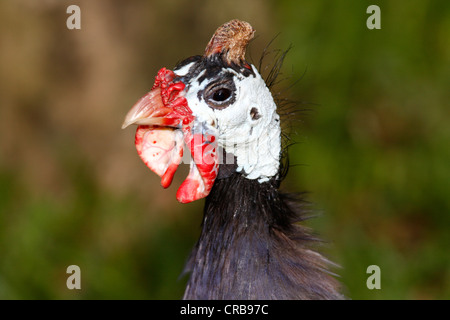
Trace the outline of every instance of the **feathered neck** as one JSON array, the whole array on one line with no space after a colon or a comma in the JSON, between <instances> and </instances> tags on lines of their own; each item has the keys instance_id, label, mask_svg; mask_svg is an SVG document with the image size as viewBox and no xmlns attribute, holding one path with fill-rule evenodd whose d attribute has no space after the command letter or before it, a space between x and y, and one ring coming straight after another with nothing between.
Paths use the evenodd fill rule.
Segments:
<instances>
[{"instance_id":1,"label":"feathered neck","mask_svg":"<svg viewBox=\"0 0 450 320\"><path fill-rule=\"evenodd\" d=\"M307 248L314 239L305 228L295 223L302 220L301 213L301 205L295 210L289 197L280 193L278 189L279 182L274 179L261 184L256 180L247 179L238 173L234 173L216 181L210 194L206 199L201 236L193 251L186 267L186 271L191 273L183 299L338 299L343 298L338 291L338 283L325 268L330 264L323 256Z\"/></svg>"}]
</instances>

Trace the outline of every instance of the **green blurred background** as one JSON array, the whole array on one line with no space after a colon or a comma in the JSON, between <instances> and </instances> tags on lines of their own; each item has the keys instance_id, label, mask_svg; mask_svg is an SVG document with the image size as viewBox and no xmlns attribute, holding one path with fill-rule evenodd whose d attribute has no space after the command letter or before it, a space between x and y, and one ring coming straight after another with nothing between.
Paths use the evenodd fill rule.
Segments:
<instances>
[{"instance_id":1,"label":"green blurred background","mask_svg":"<svg viewBox=\"0 0 450 320\"><path fill-rule=\"evenodd\" d=\"M148 1L2 0L0 8L0 299L180 299L187 278L178 278L200 231L203 201L185 205L177 203L174 193L186 174L186 168L177 173L173 186L167 190L161 189L158 177L147 169L135 152L133 129L120 130L126 111L151 87L156 71L165 66L171 68L183 58L201 53L215 29L224 22L236 18L250 22L257 31L257 37L248 52L256 62L264 47L279 33L271 48L285 49L293 46L285 61L282 73L293 81L302 78L287 94L308 108L293 125L297 144L290 149L291 171L283 186L284 190L307 191L319 215L306 223L328 242L322 252L342 266L336 270L351 299L450 299L450 293L450 5L450 1L317 1L204 1L182 0ZM75 3L81 7L81 30L68 30L66 7ZM368 30L366 7L375 3L381 7L381 30ZM68 290L66 268L73 263L81 267L81 290ZM378 265L381 269L381 290L369 290L366 286L368 265Z\"/></svg>"}]
</instances>

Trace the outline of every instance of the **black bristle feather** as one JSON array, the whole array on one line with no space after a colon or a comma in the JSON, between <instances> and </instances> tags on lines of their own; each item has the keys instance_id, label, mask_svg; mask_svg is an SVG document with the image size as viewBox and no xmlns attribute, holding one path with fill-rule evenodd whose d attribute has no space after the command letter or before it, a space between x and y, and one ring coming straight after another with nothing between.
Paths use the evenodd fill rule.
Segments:
<instances>
[{"instance_id":1,"label":"black bristle feather","mask_svg":"<svg viewBox=\"0 0 450 320\"><path fill-rule=\"evenodd\" d=\"M320 241L307 229L297 223L305 219L302 213L303 200L299 200L298 196L281 194L278 189L278 181L273 180L263 183L248 179L236 172L229 177L216 181L210 194L206 199L201 236L188 262L186 271L191 273L183 299L342 299L338 283L327 270L329 263L325 258L311 250L311 244Z\"/></svg>"}]
</instances>

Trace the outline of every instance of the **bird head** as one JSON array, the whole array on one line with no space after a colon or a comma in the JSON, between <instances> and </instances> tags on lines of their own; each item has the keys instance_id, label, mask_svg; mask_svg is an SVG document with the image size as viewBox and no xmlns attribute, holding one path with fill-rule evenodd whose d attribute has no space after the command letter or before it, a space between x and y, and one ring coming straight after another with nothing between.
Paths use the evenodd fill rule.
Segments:
<instances>
[{"instance_id":1,"label":"bird head","mask_svg":"<svg viewBox=\"0 0 450 320\"><path fill-rule=\"evenodd\" d=\"M218 28L209 42L203 55L195 56L183 60L172 70L163 68L158 72L152 89L133 106L126 116L122 129L133 124L138 125L135 142L139 156L150 169L161 177L161 185L166 188L170 185L175 172L183 159L189 159L190 169L188 176L178 189L177 198L181 203L187 203L207 196L219 174L219 166L233 164L233 170L242 174L245 178L256 180L261 184L278 175L281 149L280 126L279 116L276 112L276 105L270 91L255 66L245 62L245 52L249 41L253 38L254 30L247 22L232 20Z\"/></svg>"}]
</instances>

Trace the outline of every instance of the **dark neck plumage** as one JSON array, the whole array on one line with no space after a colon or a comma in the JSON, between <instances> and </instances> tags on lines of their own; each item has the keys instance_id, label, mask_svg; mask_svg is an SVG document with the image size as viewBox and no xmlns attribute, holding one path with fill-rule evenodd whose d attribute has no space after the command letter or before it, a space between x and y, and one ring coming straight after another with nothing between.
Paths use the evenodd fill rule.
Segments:
<instances>
[{"instance_id":1,"label":"dark neck plumage","mask_svg":"<svg viewBox=\"0 0 450 320\"><path fill-rule=\"evenodd\" d=\"M308 248L313 239L306 229L295 223L302 220L301 215L289 199L278 191L279 181L274 180L264 183L247 179L238 173L233 173L225 178L216 180L212 190L206 199L201 236L186 266L186 271L191 273L183 299L338 299L342 297L338 291L338 283L326 269L329 263L324 257Z\"/></svg>"}]
</instances>

